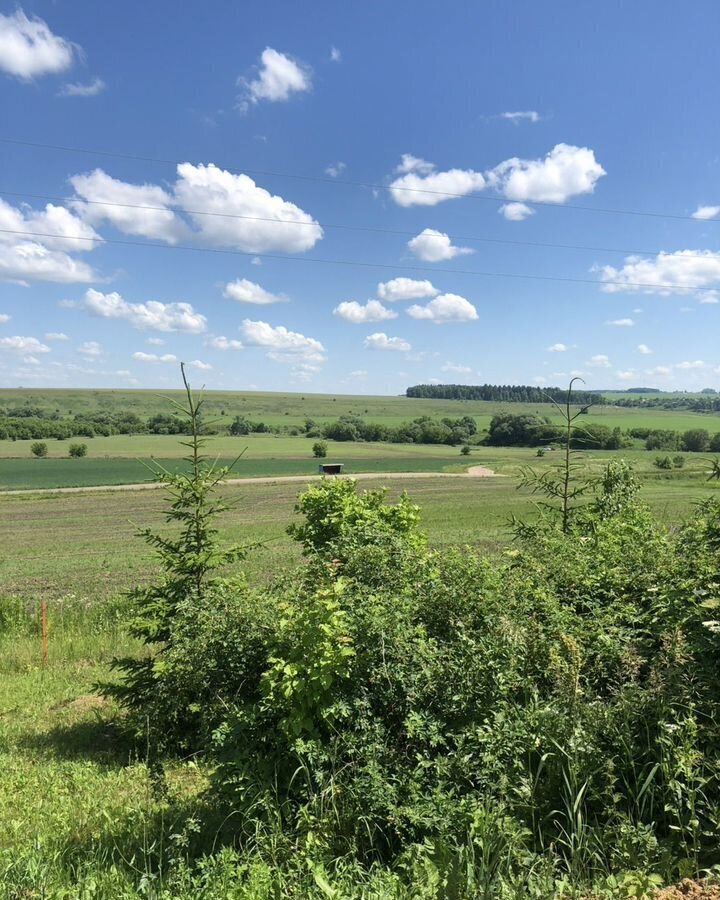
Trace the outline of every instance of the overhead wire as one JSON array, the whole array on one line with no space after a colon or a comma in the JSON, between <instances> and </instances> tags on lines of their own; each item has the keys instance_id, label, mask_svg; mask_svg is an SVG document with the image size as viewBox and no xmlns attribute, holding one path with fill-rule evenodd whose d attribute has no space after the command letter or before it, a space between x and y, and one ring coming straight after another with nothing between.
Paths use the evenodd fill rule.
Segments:
<instances>
[{"instance_id":1,"label":"overhead wire","mask_svg":"<svg viewBox=\"0 0 720 900\"><path fill-rule=\"evenodd\" d=\"M435 190L426 188L398 186L390 184L336 177L335 178L246 167L242 167L241 172L257 176L283 178L333 185L353 186L379 190L390 190L449 198L465 198L490 202L511 202L520 198L510 198L500 194L461 193ZM57 144L4 137L0 137L1 144L111 158L178 166L183 161L143 155L121 153L114 151ZM699 220L691 215L624 208L616 208L563 203L542 200L522 199L527 205L596 212L607 214L708 222L713 220Z\"/></svg>"},{"instance_id":2,"label":"overhead wire","mask_svg":"<svg viewBox=\"0 0 720 900\"><path fill-rule=\"evenodd\" d=\"M408 237L418 236L415 230L392 229L370 226L288 219L206 210L189 209L176 204L168 204L163 206L123 203L113 201L93 200L82 197L60 197L56 195L7 190L0 187L0 196L33 198L66 204L74 203L105 207L160 212L177 211L193 216L206 216L283 225L292 225L323 228ZM453 232L452 239L472 242L534 247L545 249L561 249L591 252L604 252L634 255L657 255L668 252L663 250L596 246L521 240L461 234ZM684 253L682 259L707 259L707 254L695 253Z\"/></svg>"}]
</instances>

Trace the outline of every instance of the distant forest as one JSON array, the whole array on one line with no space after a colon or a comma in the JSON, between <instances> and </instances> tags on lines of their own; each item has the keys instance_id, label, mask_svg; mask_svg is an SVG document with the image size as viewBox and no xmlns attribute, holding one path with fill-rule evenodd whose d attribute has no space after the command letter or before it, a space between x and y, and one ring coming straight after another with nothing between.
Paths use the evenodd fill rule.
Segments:
<instances>
[{"instance_id":1,"label":"distant forest","mask_svg":"<svg viewBox=\"0 0 720 900\"><path fill-rule=\"evenodd\" d=\"M567 388L527 386L519 385L493 385L487 384L475 386L471 385L441 384L423 384L407 388L406 397L411 398L493 401L498 402L517 402L532 403L565 402L567 398ZM607 402L603 396L593 392L573 390L572 397L574 405L601 405Z\"/></svg>"}]
</instances>

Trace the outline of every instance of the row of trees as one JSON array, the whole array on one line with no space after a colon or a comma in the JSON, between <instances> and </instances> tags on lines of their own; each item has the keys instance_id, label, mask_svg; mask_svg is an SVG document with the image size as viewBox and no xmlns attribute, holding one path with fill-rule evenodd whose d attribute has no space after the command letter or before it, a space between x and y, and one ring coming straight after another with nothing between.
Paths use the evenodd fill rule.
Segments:
<instances>
[{"instance_id":1,"label":"row of trees","mask_svg":"<svg viewBox=\"0 0 720 900\"><path fill-rule=\"evenodd\" d=\"M544 403L555 402L564 403L567 397L567 389L552 387L545 388L523 385L493 385L487 384L474 386L470 385L444 384L422 384L406 388L406 397L411 398L469 400L505 402ZM573 391L573 402L580 405L598 405L606 402L602 395L586 391Z\"/></svg>"}]
</instances>

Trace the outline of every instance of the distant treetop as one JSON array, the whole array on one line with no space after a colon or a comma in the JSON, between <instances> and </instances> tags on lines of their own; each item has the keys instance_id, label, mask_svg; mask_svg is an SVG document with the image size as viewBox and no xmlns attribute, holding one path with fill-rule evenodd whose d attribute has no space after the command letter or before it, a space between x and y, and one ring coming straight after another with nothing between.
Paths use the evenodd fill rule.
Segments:
<instances>
[{"instance_id":1,"label":"distant treetop","mask_svg":"<svg viewBox=\"0 0 720 900\"><path fill-rule=\"evenodd\" d=\"M410 398L465 400L476 400L502 402L548 403L553 401L558 402L565 402L567 398L567 388L550 387L546 388L522 385L486 385L425 384L408 387L405 395ZM572 390L572 403L581 405L602 404L606 402L602 396L595 392Z\"/></svg>"}]
</instances>

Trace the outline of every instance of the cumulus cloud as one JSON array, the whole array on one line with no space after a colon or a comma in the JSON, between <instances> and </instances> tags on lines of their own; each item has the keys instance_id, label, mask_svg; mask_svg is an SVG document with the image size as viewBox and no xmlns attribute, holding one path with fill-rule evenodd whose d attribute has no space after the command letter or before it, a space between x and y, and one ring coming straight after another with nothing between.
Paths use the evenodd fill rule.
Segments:
<instances>
[{"instance_id":1,"label":"cumulus cloud","mask_svg":"<svg viewBox=\"0 0 720 900\"><path fill-rule=\"evenodd\" d=\"M0 315L0 324L4 324L10 321L12 317L8 314L3 314L5 313L1 314Z\"/></svg>"},{"instance_id":2,"label":"cumulus cloud","mask_svg":"<svg viewBox=\"0 0 720 900\"><path fill-rule=\"evenodd\" d=\"M646 374L650 375L663 376L668 376L672 374L672 367L668 366L657 366L653 368L646 370Z\"/></svg>"},{"instance_id":3,"label":"cumulus cloud","mask_svg":"<svg viewBox=\"0 0 720 900\"><path fill-rule=\"evenodd\" d=\"M517 202L511 202L501 206L498 211L509 221L522 221L530 216L535 214L535 210L523 203Z\"/></svg>"},{"instance_id":4,"label":"cumulus cloud","mask_svg":"<svg viewBox=\"0 0 720 900\"><path fill-rule=\"evenodd\" d=\"M285 294L274 294L266 290L256 283L244 278L226 284L222 295L237 302L248 303L258 305L268 305L281 302L286 302L290 299Z\"/></svg>"},{"instance_id":5,"label":"cumulus cloud","mask_svg":"<svg viewBox=\"0 0 720 900\"><path fill-rule=\"evenodd\" d=\"M161 346L165 344L165 340L161 338L154 337L150 337L146 339L145 343L150 345Z\"/></svg>"},{"instance_id":6,"label":"cumulus cloud","mask_svg":"<svg viewBox=\"0 0 720 900\"><path fill-rule=\"evenodd\" d=\"M442 324L456 322L466 322L478 319L478 313L473 304L463 297L452 293L448 293L440 295L424 306L418 305L410 306L407 311L410 316L416 319L423 319L432 321L437 324Z\"/></svg>"},{"instance_id":7,"label":"cumulus cloud","mask_svg":"<svg viewBox=\"0 0 720 900\"><path fill-rule=\"evenodd\" d=\"M630 327L634 325L634 320L630 318L619 318L621 319L609 320L604 324L613 326L622 327Z\"/></svg>"},{"instance_id":8,"label":"cumulus cloud","mask_svg":"<svg viewBox=\"0 0 720 900\"><path fill-rule=\"evenodd\" d=\"M708 290L699 292L698 296L700 304L716 304L720 303L720 291L716 290Z\"/></svg>"},{"instance_id":9,"label":"cumulus cloud","mask_svg":"<svg viewBox=\"0 0 720 900\"><path fill-rule=\"evenodd\" d=\"M548 352L564 352L568 350L568 347L565 343L558 342L546 348Z\"/></svg>"},{"instance_id":10,"label":"cumulus cloud","mask_svg":"<svg viewBox=\"0 0 720 900\"><path fill-rule=\"evenodd\" d=\"M322 228L312 217L294 204L261 188L248 175L232 173L212 165L196 165L183 163L178 166L179 177L174 189L176 199L198 230L197 234L204 242L221 247L233 247L251 253L260 253L270 251L303 252L312 248L323 236ZM218 215L196 215L193 210L214 213ZM249 218L232 218L232 216L243 216Z\"/></svg>"},{"instance_id":11,"label":"cumulus cloud","mask_svg":"<svg viewBox=\"0 0 720 900\"><path fill-rule=\"evenodd\" d=\"M143 362L160 363L172 363L177 362L177 357L172 354L159 355L146 353L142 351L133 352L133 359Z\"/></svg>"},{"instance_id":12,"label":"cumulus cloud","mask_svg":"<svg viewBox=\"0 0 720 900\"><path fill-rule=\"evenodd\" d=\"M266 348L268 358L278 362L291 364L298 376L308 376L317 371L325 361L325 349L320 341L297 332L292 331L283 326L273 326L266 322L244 319L241 328L242 336L248 345Z\"/></svg>"},{"instance_id":13,"label":"cumulus cloud","mask_svg":"<svg viewBox=\"0 0 720 900\"><path fill-rule=\"evenodd\" d=\"M503 194L508 200L522 202L527 201L561 203L576 195L593 192L597 181L607 173L596 160L593 149L559 143L544 158L531 160L516 158L506 160L487 173L488 185Z\"/></svg>"},{"instance_id":14,"label":"cumulus cloud","mask_svg":"<svg viewBox=\"0 0 720 900\"><path fill-rule=\"evenodd\" d=\"M411 299L418 299L436 296L439 292L429 280L420 280L404 277L399 277L389 281L378 283L377 292L379 298L388 302L394 302Z\"/></svg>"},{"instance_id":15,"label":"cumulus cloud","mask_svg":"<svg viewBox=\"0 0 720 900\"><path fill-rule=\"evenodd\" d=\"M187 367L196 369L202 371L207 371L212 369L212 365L198 359L189 361L186 365Z\"/></svg>"},{"instance_id":16,"label":"cumulus cloud","mask_svg":"<svg viewBox=\"0 0 720 900\"><path fill-rule=\"evenodd\" d=\"M592 357L588 364L590 366L596 368L607 368L611 366L608 355L603 354L599 354Z\"/></svg>"},{"instance_id":17,"label":"cumulus cloud","mask_svg":"<svg viewBox=\"0 0 720 900\"><path fill-rule=\"evenodd\" d=\"M161 187L149 184L131 184L114 178L99 168L91 172L72 176L69 181L79 198L73 201L72 206L86 222L97 225L107 222L127 234L161 240L173 245L189 235L189 230L183 221L169 208L174 198Z\"/></svg>"},{"instance_id":18,"label":"cumulus cloud","mask_svg":"<svg viewBox=\"0 0 720 900\"><path fill-rule=\"evenodd\" d=\"M635 255L626 257L624 265L620 268L607 265L595 268L599 273L603 283L602 290L608 293L627 292L638 292L650 294L670 295L674 293L685 294L703 289L720 281L720 253L707 250L681 250L673 252L661 252L653 258L645 258Z\"/></svg>"},{"instance_id":19,"label":"cumulus cloud","mask_svg":"<svg viewBox=\"0 0 720 900\"><path fill-rule=\"evenodd\" d=\"M500 118L510 121L516 125L523 121L528 121L535 124L541 120L540 114L536 111L532 110L526 111L504 112L500 114Z\"/></svg>"},{"instance_id":20,"label":"cumulus cloud","mask_svg":"<svg viewBox=\"0 0 720 900\"><path fill-rule=\"evenodd\" d=\"M408 207L417 205L433 206L457 196L463 196L484 189L486 182L483 174L470 169L465 170L456 168L445 171L437 171L435 165L408 154L403 154L401 162L396 171L399 177L392 181L389 188L393 199L399 206Z\"/></svg>"},{"instance_id":21,"label":"cumulus cloud","mask_svg":"<svg viewBox=\"0 0 720 900\"><path fill-rule=\"evenodd\" d=\"M720 206L715 206L710 205L706 206L700 206L692 213L692 217L699 220L708 220L716 218L720 212Z\"/></svg>"},{"instance_id":22,"label":"cumulus cloud","mask_svg":"<svg viewBox=\"0 0 720 900\"><path fill-rule=\"evenodd\" d=\"M338 161L328 165L325 170L326 174L333 178L337 178L343 173L346 168L346 164L342 161Z\"/></svg>"},{"instance_id":23,"label":"cumulus cloud","mask_svg":"<svg viewBox=\"0 0 720 900\"><path fill-rule=\"evenodd\" d=\"M405 339L398 337L391 337L381 331L370 335L365 338L364 343L365 348L375 350L390 351L407 352L412 349L411 344Z\"/></svg>"},{"instance_id":24,"label":"cumulus cloud","mask_svg":"<svg viewBox=\"0 0 720 900\"><path fill-rule=\"evenodd\" d=\"M97 77L88 83L68 83L62 86L58 92L58 96L63 97L83 97L83 98L96 96L106 89L106 84L101 78Z\"/></svg>"},{"instance_id":25,"label":"cumulus cloud","mask_svg":"<svg viewBox=\"0 0 720 900\"><path fill-rule=\"evenodd\" d=\"M342 55L340 50L332 45L330 55L330 60L337 63L342 60Z\"/></svg>"},{"instance_id":26,"label":"cumulus cloud","mask_svg":"<svg viewBox=\"0 0 720 900\"><path fill-rule=\"evenodd\" d=\"M106 221L125 233L164 241L171 244L190 239L209 246L236 248L249 253L260 253L268 251L302 252L312 248L323 235L322 228L311 216L294 204L261 188L248 175L231 173L214 165L182 163L177 166L177 179L170 190L151 184L135 185L115 179L100 169L71 177L70 181L78 196L72 206L89 224L99 224Z\"/></svg>"},{"instance_id":27,"label":"cumulus cloud","mask_svg":"<svg viewBox=\"0 0 720 900\"><path fill-rule=\"evenodd\" d=\"M98 279L95 273L89 265L74 258L70 251L91 251L100 240L99 235L87 224L64 207L49 204L42 210L15 207L0 199L0 250L0 278L24 283L37 280L62 283L91 282Z\"/></svg>"},{"instance_id":28,"label":"cumulus cloud","mask_svg":"<svg viewBox=\"0 0 720 900\"><path fill-rule=\"evenodd\" d=\"M34 337L28 336L20 336L17 335L0 338L0 350L18 354L19 355L50 352L50 347L44 344Z\"/></svg>"},{"instance_id":29,"label":"cumulus cloud","mask_svg":"<svg viewBox=\"0 0 720 900\"><path fill-rule=\"evenodd\" d=\"M86 341L77 348L77 352L87 357L97 357L103 354L102 346L97 341Z\"/></svg>"},{"instance_id":30,"label":"cumulus cloud","mask_svg":"<svg viewBox=\"0 0 720 900\"><path fill-rule=\"evenodd\" d=\"M52 342L63 342L69 340L69 336L62 332L49 332L44 335L45 340Z\"/></svg>"},{"instance_id":31,"label":"cumulus cloud","mask_svg":"<svg viewBox=\"0 0 720 900\"><path fill-rule=\"evenodd\" d=\"M450 260L458 256L471 254L475 251L470 248L454 246L448 234L427 227L419 234L408 242L408 247L417 258L427 262L437 262Z\"/></svg>"},{"instance_id":32,"label":"cumulus cloud","mask_svg":"<svg viewBox=\"0 0 720 900\"><path fill-rule=\"evenodd\" d=\"M333 314L342 319L353 324L359 324L382 321L397 318L398 314L384 306L379 300L369 300L363 305L353 300L351 301L343 301L333 310Z\"/></svg>"},{"instance_id":33,"label":"cumulus cloud","mask_svg":"<svg viewBox=\"0 0 720 900\"><path fill-rule=\"evenodd\" d=\"M653 351L646 344L642 343L637 345L637 350L640 354L645 355L650 355Z\"/></svg>"},{"instance_id":34,"label":"cumulus cloud","mask_svg":"<svg viewBox=\"0 0 720 900\"><path fill-rule=\"evenodd\" d=\"M234 339L227 338L226 336L217 336L209 339L206 343L207 346L217 350L225 351L232 350L239 350L243 349L243 345L241 341Z\"/></svg>"},{"instance_id":35,"label":"cumulus cloud","mask_svg":"<svg viewBox=\"0 0 720 900\"><path fill-rule=\"evenodd\" d=\"M634 370L630 369L631 370L618 370L616 373L617 378L620 380L627 381L635 379L636 375Z\"/></svg>"},{"instance_id":36,"label":"cumulus cloud","mask_svg":"<svg viewBox=\"0 0 720 900\"><path fill-rule=\"evenodd\" d=\"M150 329L165 332L176 332L199 333L205 331L207 322L206 317L195 311L191 304L182 302L165 303L158 301L148 301L141 303L133 303L126 300L117 292L103 293L93 289L88 289L83 300L74 305L100 317L125 320L133 327L140 330Z\"/></svg>"},{"instance_id":37,"label":"cumulus cloud","mask_svg":"<svg viewBox=\"0 0 720 900\"><path fill-rule=\"evenodd\" d=\"M238 83L243 89L238 100L238 109L246 112L250 105L255 105L261 101L280 102L289 100L292 95L312 90L312 74L309 67L272 48L268 47L262 52L256 77L252 79L242 78L238 79Z\"/></svg>"},{"instance_id":38,"label":"cumulus cloud","mask_svg":"<svg viewBox=\"0 0 720 900\"><path fill-rule=\"evenodd\" d=\"M72 66L79 51L76 45L52 32L46 22L39 18L29 18L19 9L9 15L0 15L0 70L18 78L27 81L41 75L58 73L66 70Z\"/></svg>"}]
</instances>

